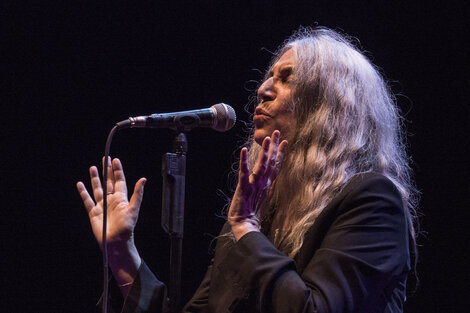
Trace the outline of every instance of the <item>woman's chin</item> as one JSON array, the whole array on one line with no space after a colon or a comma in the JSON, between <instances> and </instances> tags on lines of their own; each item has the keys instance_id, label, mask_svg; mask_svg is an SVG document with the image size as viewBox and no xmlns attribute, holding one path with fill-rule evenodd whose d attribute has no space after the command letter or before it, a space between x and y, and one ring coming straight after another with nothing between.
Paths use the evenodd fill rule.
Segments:
<instances>
[{"instance_id":1,"label":"woman's chin","mask_svg":"<svg viewBox=\"0 0 470 313\"><path fill-rule=\"evenodd\" d=\"M254 138L255 142L259 145L262 145L262 143L265 137L272 135L263 129L255 129L254 134Z\"/></svg>"}]
</instances>

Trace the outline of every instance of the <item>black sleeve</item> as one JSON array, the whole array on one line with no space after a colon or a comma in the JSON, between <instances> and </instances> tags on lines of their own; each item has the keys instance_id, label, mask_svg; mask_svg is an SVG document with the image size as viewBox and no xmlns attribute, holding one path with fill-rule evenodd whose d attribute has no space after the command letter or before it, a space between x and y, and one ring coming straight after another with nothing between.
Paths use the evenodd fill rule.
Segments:
<instances>
[{"instance_id":1,"label":"black sleeve","mask_svg":"<svg viewBox=\"0 0 470 313\"><path fill-rule=\"evenodd\" d=\"M231 230L229 223L225 223L217 239L217 241L214 258L211 261L211 263L200 285L193 296L183 309L183 313L208 313L212 310L209 309L209 298L211 285L211 281L213 273L214 265L217 269L217 264L213 262L222 258L219 254L223 254L226 247L233 245L233 241L226 236Z\"/></svg>"},{"instance_id":2,"label":"black sleeve","mask_svg":"<svg viewBox=\"0 0 470 313\"><path fill-rule=\"evenodd\" d=\"M185 306L183 310L184 313L208 313L208 304L209 296L210 282L212 270L212 265L210 265L200 285L196 291L192 298Z\"/></svg>"},{"instance_id":3,"label":"black sleeve","mask_svg":"<svg viewBox=\"0 0 470 313\"><path fill-rule=\"evenodd\" d=\"M115 313L119 312L124 313L142 313L146 312L153 313L168 313L168 304L167 291L166 287L162 282L158 280L142 259L142 262L137 275L127 297L124 300L119 289L115 284L114 279L111 283L109 291L109 304L108 308L110 312ZM98 305L101 306L101 299Z\"/></svg>"},{"instance_id":4,"label":"black sleeve","mask_svg":"<svg viewBox=\"0 0 470 313\"><path fill-rule=\"evenodd\" d=\"M254 302L260 312L380 312L384 311L385 303L382 299L382 295L387 286L397 277L407 272L408 257L407 226L401 197L395 186L383 176L363 181L348 194L341 203L338 215L327 232L320 247L313 256L302 273L297 273L294 261L278 251L264 235L258 232L251 232L242 237L231 249L219 267L219 273L224 276L228 288L243 290L245 294L255 298Z\"/></svg>"}]
</instances>

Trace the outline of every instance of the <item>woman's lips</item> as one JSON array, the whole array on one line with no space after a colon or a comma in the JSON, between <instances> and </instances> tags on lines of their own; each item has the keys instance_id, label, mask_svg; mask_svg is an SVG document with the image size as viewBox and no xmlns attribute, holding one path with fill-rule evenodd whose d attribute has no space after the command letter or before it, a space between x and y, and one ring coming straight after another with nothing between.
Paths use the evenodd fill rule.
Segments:
<instances>
[{"instance_id":1,"label":"woman's lips","mask_svg":"<svg viewBox=\"0 0 470 313\"><path fill-rule=\"evenodd\" d=\"M269 119L270 119L270 116L266 114L255 114L253 117L253 121L256 129L262 127L265 122Z\"/></svg>"},{"instance_id":2,"label":"woman's lips","mask_svg":"<svg viewBox=\"0 0 470 313\"><path fill-rule=\"evenodd\" d=\"M253 118L254 124L256 128L258 128L262 127L266 120L271 118L271 116L269 113L259 106L255 109L255 110Z\"/></svg>"},{"instance_id":3,"label":"woman's lips","mask_svg":"<svg viewBox=\"0 0 470 313\"><path fill-rule=\"evenodd\" d=\"M256 121L258 120L261 121L266 119L270 117L267 115L262 114L258 114L253 116L253 120Z\"/></svg>"},{"instance_id":4,"label":"woman's lips","mask_svg":"<svg viewBox=\"0 0 470 313\"><path fill-rule=\"evenodd\" d=\"M255 116L261 115L262 116L268 116L268 117L270 116L265 110L260 107L257 107L255 110Z\"/></svg>"},{"instance_id":5,"label":"woman's lips","mask_svg":"<svg viewBox=\"0 0 470 313\"><path fill-rule=\"evenodd\" d=\"M257 107L255 110L255 116L254 114L253 119L258 118L262 118L271 117L271 115L266 111L260 107Z\"/></svg>"}]
</instances>

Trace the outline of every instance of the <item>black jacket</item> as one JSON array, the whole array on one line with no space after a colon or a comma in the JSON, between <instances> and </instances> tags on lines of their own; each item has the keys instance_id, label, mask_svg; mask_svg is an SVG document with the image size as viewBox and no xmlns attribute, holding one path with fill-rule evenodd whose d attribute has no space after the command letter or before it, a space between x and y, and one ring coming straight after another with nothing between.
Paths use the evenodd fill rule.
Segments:
<instances>
[{"instance_id":1,"label":"black jacket","mask_svg":"<svg viewBox=\"0 0 470 313\"><path fill-rule=\"evenodd\" d=\"M226 312L265 312L269 313L294 312L362 312L367 313L402 312L406 291L406 279L410 266L407 219L403 207L403 201L395 185L384 176L376 173L368 173L353 177L342 190L321 213L305 237L303 245L294 260L279 252L261 232L250 232L235 243L228 237L219 237L213 261L196 293L184 308L183 312L221 313ZM121 312L167 312L166 288L143 263ZM231 231L227 223L223 228L221 234Z\"/></svg>"}]
</instances>

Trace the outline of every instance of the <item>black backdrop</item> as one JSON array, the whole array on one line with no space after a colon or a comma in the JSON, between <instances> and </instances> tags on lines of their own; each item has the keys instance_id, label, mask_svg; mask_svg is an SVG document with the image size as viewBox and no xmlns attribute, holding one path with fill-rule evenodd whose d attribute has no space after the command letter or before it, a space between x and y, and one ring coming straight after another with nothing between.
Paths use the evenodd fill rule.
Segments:
<instances>
[{"instance_id":1,"label":"black backdrop","mask_svg":"<svg viewBox=\"0 0 470 313\"><path fill-rule=\"evenodd\" d=\"M420 286L416 294L410 296L406 305L407 312L462 312L468 291L468 270L463 257L469 234L466 230L470 168L466 149L469 145L468 120L470 116L467 35L466 15L461 4L447 1L439 4L395 1L365 2L313 1L309 4L290 2L279 5L264 0L240 5L235 1L171 1L42 1L3 1L1 7L1 51L2 83L1 164L2 296L1 305L4 312L91 312L101 290L101 255L91 233L87 217L75 188L76 180L88 180L87 167L100 162L107 134L114 123L129 116L207 107L218 102L230 103L240 117L234 129L226 133L198 129L189 134L183 274L185 299L196 288L210 258L210 244L223 222L219 216L225 201L223 194L229 194L227 175L244 136L243 122L250 118L244 107L255 85L250 80L259 80L273 50L300 25L321 25L339 29L359 38L362 46L391 81L400 106L406 114L410 148L418 186L421 191L422 227L428 234L423 238L419 266ZM142 256L162 279L166 279L169 243L160 228L161 179L160 174L161 155L170 150L173 135L170 130L131 130L120 131L115 137L111 153L123 160L130 186L141 176L147 176L148 181L136 237Z\"/></svg>"}]
</instances>

